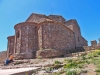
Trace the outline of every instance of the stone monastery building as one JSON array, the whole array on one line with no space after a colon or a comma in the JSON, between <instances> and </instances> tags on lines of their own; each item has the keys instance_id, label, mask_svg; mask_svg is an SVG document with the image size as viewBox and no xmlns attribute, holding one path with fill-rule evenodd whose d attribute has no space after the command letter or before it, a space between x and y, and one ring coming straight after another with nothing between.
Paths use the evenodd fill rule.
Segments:
<instances>
[{"instance_id":1,"label":"stone monastery building","mask_svg":"<svg viewBox=\"0 0 100 75\"><path fill-rule=\"evenodd\" d=\"M50 15L48 16L40 14L32 13L29 17L25 22L16 24L14 27L15 31L15 35L14 36L10 36L6 39L8 39L8 44L7 53L9 56L9 53L23 55L23 58L36 58L40 57L44 58L53 57L58 57L66 54L66 53L75 51L77 47L80 47L87 46L87 40L84 39L81 34L80 28L76 20L73 19L66 21L62 16L58 15Z\"/></svg>"}]
</instances>

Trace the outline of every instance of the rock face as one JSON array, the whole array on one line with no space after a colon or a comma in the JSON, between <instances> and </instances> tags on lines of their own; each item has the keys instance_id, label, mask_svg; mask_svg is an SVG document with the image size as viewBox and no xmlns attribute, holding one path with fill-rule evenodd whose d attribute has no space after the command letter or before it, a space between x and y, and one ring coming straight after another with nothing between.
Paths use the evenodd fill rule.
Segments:
<instances>
[{"instance_id":1,"label":"rock face","mask_svg":"<svg viewBox=\"0 0 100 75\"><path fill-rule=\"evenodd\" d=\"M77 47L80 47L87 46L87 42L81 35L80 28L76 20L70 20L66 21L62 16L56 15L51 15L47 16L45 15L32 13L26 21L22 23L17 24L14 28L15 28L15 35L13 36L8 37L8 46L7 53L9 56L9 53L16 54L14 55L19 54L19 55L22 54L23 56L23 58L35 58L39 56L42 57L52 57L52 56L56 57L66 54L66 52L71 52L75 51L76 46ZM52 54L54 55L51 55Z\"/></svg>"}]
</instances>

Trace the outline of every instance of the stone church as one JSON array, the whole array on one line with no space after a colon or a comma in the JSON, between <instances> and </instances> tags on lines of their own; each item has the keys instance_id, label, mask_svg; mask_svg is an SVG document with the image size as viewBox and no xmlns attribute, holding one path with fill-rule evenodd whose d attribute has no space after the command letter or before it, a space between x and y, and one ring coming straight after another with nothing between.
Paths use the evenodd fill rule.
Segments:
<instances>
[{"instance_id":1,"label":"stone church","mask_svg":"<svg viewBox=\"0 0 100 75\"><path fill-rule=\"evenodd\" d=\"M41 14L32 13L25 22L19 23L14 26L15 32L14 36L10 36L7 38L8 40L7 55L9 55L9 53L16 55L16 54L23 55L23 58L36 58L40 57L45 58L55 57L59 57L66 54L66 53L76 51L76 48L79 47L87 46L87 40L82 37L81 33L80 28L76 20L74 19L68 20L66 21L62 16L58 15L50 15L48 16Z\"/></svg>"}]
</instances>

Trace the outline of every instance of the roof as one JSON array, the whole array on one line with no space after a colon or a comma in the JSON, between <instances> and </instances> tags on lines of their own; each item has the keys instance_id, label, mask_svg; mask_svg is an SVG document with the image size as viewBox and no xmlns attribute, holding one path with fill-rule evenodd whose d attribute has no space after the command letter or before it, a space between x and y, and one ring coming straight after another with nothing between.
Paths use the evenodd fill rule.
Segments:
<instances>
[{"instance_id":1,"label":"roof","mask_svg":"<svg viewBox=\"0 0 100 75\"><path fill-rule=\"evenodd\" d=\"M38 23L32 22L21 22L23 23L19 23L14 26L15 29L16 26L23 25L28 25L26 24L32 25L36 25Z\"/></svg>"},{"instance_id":2,"label":"roof","mask_svg":"<svg viewBox=\"0 0 100 75\"><path fill-rule=\"evenodd\" d=\"M46 15L42 14L33 13L27 18L26 22L30 21L30 20L34 19L34 15L35 16L42 18L48 18Z\"/></svg>"},{"instance_id":3,"label":"roof","mask_svg":"<svg viewBox=\"0 0 100 75\"><path fill-rule=\"evenodd\" d=\"M45 21L37 24L37 27L43 25L45 23L53 23L59 25L61 25L67 29L74 33L74 32L63 24L63 23L51 20L52 21Z\"/></svg>"}]
</instances>

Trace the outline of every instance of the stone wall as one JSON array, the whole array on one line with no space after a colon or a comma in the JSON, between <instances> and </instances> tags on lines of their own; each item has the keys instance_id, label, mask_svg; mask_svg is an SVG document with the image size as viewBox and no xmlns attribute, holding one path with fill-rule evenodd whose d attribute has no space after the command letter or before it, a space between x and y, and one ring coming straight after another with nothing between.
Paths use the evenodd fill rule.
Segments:
<instances>
[{"instance_id":1,"label":"stone wall","mask_svg":"<svg viewBox=\"0 0 100 75\"><path fill-rule=\"evenodd\" d=\"M63 23L66 21L62 16L58 15L49 15L48 17L54 21L55 21Z\"/></svg>"},{"instance_id":2,"label":"stone wall","mask_svg":"<svg viewBox=\"0 0 100 75\"><path fill-rule=\"evenodd\" d=\"M9 53L14 54L14 48L15 36L10 36L6 39L8 39L8 43L7 50L7 56L9 56Z\"/></svg>"},{"instance_id":3,"label":"stone wall","mask_svg":"<svg viewBox=\"0 0 100 75\"><path fill-rule=\"evenodd\" d=\"M97 45L97 41L96 40L92 40L94 41L91 41L91 46L96 46Z\"/></svg>"},{"instance_id":4,"label":"stone wall","mask_svg":"<svg viewBox=\"0 0 100 75\"><path fill-rule=\"evenodd\" d=\"M81 52L86 50L82 47L76 47L76 52Z\"/></svg>"},{"instance_id":5,"label":"stone wall","mask_svg":"<svg viewBox=\"0 0 100 75\"><path fill-rule=\"evenodd\" d=\"M65 25L69 28L74 32L75 36L76 47L78 47L87 46L87 42L81 35L80 27L79 26L76 20L72 19L73 20L69 20L65 22Z\"/></svg>"},{"instance_id":6,"label":"stone wall","mask_svg":"<svg viewBox=\"0 0 100 75\"><path fill-rule=\"evenodd\" d=\"M23 23L17 24L15 27L15 33L16 31L15 35L16 33L15 38L16 36L15 41L16 39L15 46L15 52L18 53L25 53L26 54L26 58L33 58L34 56L34 59L36 55L34 54L33 56L33 52L37 52L36 51L38 47L38 39L37 41L38 37L37 36L36 23L32 22L25 22Z\"/></svg>"},{"instance_id":7,"label":"stone wall","mask_svg":"<svg viewBox=\"0 0 100 75\"><path fill-rule=\"evenodd\" d=\"M76 47L76 51L78 52L85 51L98 50L100 50L100 45L97 45L93 46L86 46L80 47Z\"/></svg>"},{"instance_id":8,"label":"stone wall","mask_svg":"<svg viewBox=\"0 0 100 75\"><path fill-rule=\"evenodd\" d=\"M64 51L58 50L46 49L45 50L41 50L37 51L37 58L49 58L56 57L60 57L65 55L65 51L63 50Z\"/></svg>"},{"instance_id":9,"label":"stone wall","mask_svg":"<svg viewBox=\"0 0 100 75\"><path fill-rule=\"evenodd\" d=\"M32 13L26 21L27 22L33 22L38 23L48 20L48 19L51 20L64 23L66 21L62 16L58 15L50 15L48 16L41 14Z\"/></svg>"},{"instance_id":10,"label":"stone wall","mask_svg":"<svg viewBox=\"0 0 100 75\"><path fill-rule=\"evenodd\" d=\"M45 16L46 15L32 13L26 21L22 23L17 24L14 28L15 28L15 35L12 39L12 37L8 37L8 54L10 53L14 54L18 53L16 54L22 55L24 54L23 58L34 58L36 57L36 53L37 51L40 52L40 55L44 52L45 53L44 51L41 52L41 50L50 49L51 49L50 51L46 51L48 55L49 55L48 53L51 52L52 54L53 50L60 50L62 51L60 52L67 51L64 53L68 53L71 52L76 51L75 48L78 47L87 46L87 42L81 35L80 28L76 20L70 20L66 21L62 16L57 15L53 15ZM58 55L60 55L59 52ZM38 51L39 49L40 51ZM53 51L55 52L57 51Z\"/></svg>"},{"instance_id":11,"label":"stone wall","mask_svg":"<svg viewBox=\"0 0 100 75\"><path fill-rule=\"evenodd\" d=\"M94 46L83 46L84 50L87 51L91 50L100 49L100 45L96 45Z\"/></svg>"},{"instance_id":12,"label":"stone wall","mask_svg":"<svg viewBox=\"0 0 100 75\"><path fill-rule=\"evenodd\" d=\"M70 20L66 21L65 25L70 28L71 28L75 35L76 48L77 47L81 47L81 43L80 40L81 42L80 38L81 38L80 28L76 20ZM70 27L70 25L71 25L71 26Z\"/></svg>"},{"instance_id":13,"label":"stone wall","mask_svg":"<svg viewBox=\"0 0 100 75\"><path fill-rule=\"evenodd\" d=\"M2 51L4 52L0 52L0 64L5 62L5 61L7 57L7 51Z\"/></svg>"},{"instance_id":14,"label":"stone wall","mask_svg":"<svg viewBox=\"0 0 100 75\"><path fill-rule=\"evenodd\" d=\"M87 40L86 40L81 36L80 40L81 38L81 42L82 46L88 46L88 44Z\"/></svg>"},{"instance_id":15,"label":"stone wall","mask_svg":"<svg viewBox=\"0 0 100 75\"><path fill-rule=\"evenodd\" d=\"M37 33L41 33L37 35L41 36L39 38L39 43L40 43L42 44L38 47L42 46L41 47L40 49L47 49L62 50L70 50L75 49L75 40L73 31L72 31L65 26L60 23L52 21L53 22L44 21L46 22L44 22L40 24L39 23L38 30L39 32Z\"/></svg>"},{"instance_id":16,"label":"stone wall","mask_svg":"<svg viewBox=\"0 0 100 75\"><path fill-rule=\"evenodd\" d=\"M48 17L42 14L40 14L32 13L26 21L27 22L33 22L38 23L48 20L46 19L50 19Z\"/></svg>"}]
</instances>

